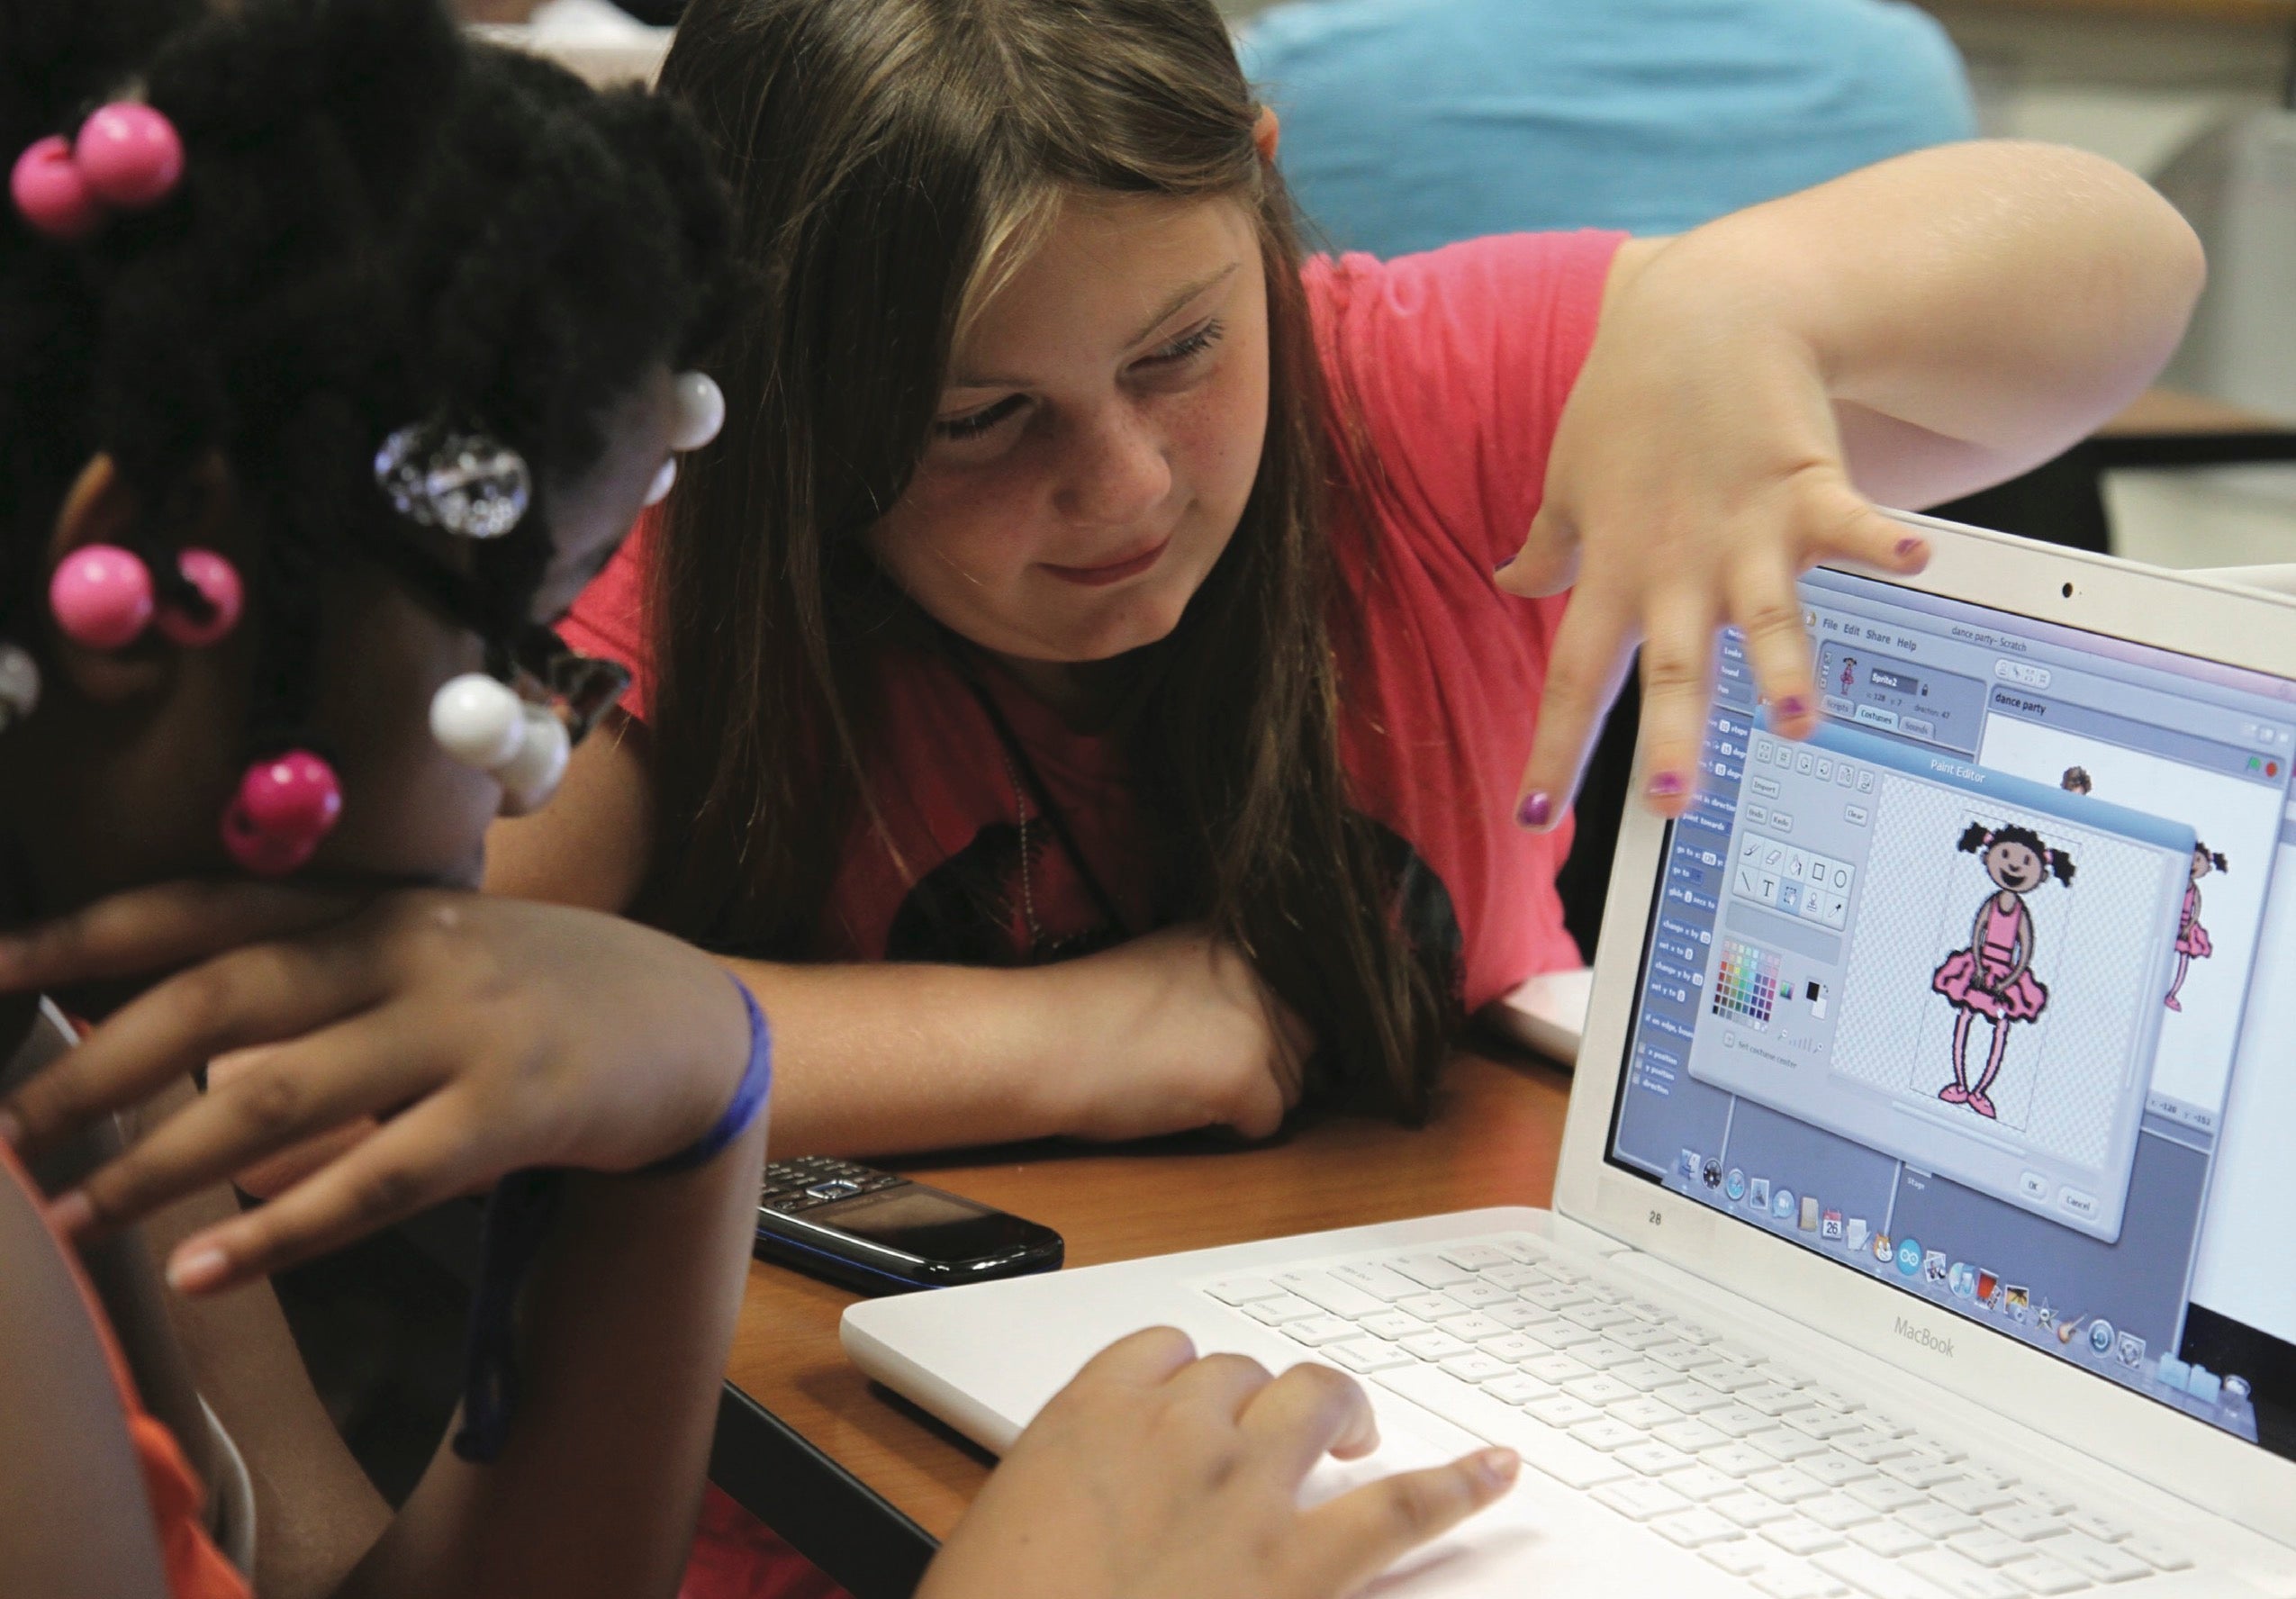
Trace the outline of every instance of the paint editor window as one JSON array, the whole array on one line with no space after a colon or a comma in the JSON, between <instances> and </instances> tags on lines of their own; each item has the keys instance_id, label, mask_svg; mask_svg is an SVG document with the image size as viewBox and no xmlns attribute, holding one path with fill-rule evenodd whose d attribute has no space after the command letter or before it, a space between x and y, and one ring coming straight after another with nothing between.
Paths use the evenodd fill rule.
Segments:
<instances>
[{"instance_id":1,"label":"paint editor window","mask_svg":"<svg viewBox=\"0 0 2296 1599\"><path fill-rule=\"evenodd\" d=\"M1691 1076L2108 1242L2119 1235L2195 836L2191 827L1833 725L1797 745L1749 725L1743 797L1728 850L1727 891L1708 989L1713 1027L1701 1027L1688 1061Z\"/></svg>"}]
</instances>

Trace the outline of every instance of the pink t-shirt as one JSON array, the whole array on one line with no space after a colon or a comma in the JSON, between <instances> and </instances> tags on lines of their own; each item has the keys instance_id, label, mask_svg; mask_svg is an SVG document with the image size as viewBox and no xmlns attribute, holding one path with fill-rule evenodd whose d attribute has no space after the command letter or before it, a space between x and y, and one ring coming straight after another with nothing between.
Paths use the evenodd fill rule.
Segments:
<instances>
[{"instance_id":1,"label":"pink t-shirt","mask_svg":"<svg viewBox=\"0 0 2296 1599\"><path fill-rule=\"evenodd\" d=\"M1517 551L1538 509L1553 431L1592 341L1619 234L1586 233L1490 238L1385 263L1360 256L1309 263L1304 279L1319 345L1336 392L1351 393L1389 491L1366 507L1379 551L1368 573L1351 538L1338 540L1346 587L1361 596L1362 665L1342 684L1342 754L1355 808L1384 827L1406 885L1406 913L1417 937L1456 944L1462 999L1476 1008L1539 971L1580 964L1554 885L1571 828L1534 836L1510 818L1563 599L1523 602L1496 590L1492 570ZM883 660L882 720L874 729L871 781L899 857L865 828L854 832L832 890L816 952L824 959L922 959L1008 965L1101 948L1119 935L1030 799L1024 863L1019 784L983 708L940 657L901 653ZM1069 731L1050 710L992 674L986 683L1126 930L1138 934L1160 921L1138 803L1114 741ZM638 675L625 708L643 719L647 709L643 575L655 528L648 521L583 596L563 631L574 647L625 661Z\"/></svg>"}]
</instances>

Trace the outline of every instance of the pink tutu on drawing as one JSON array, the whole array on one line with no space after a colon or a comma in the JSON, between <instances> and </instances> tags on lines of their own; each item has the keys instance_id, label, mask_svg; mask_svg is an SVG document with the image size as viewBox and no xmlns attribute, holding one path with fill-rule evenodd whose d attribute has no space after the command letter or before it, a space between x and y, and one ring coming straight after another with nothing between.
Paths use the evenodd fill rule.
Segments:
<instances>
[{"instance_id":1,"label":"pink tutu on drawing","mask_svg":"<svg viewBox=\"0 0 2296 1599\"><path fill-rule=\"evenodd\" d=\"M1988 961L1980 965L1966 948L1951 953L1933 974L1932 989L1947 997L1953 1005L1993 1021L2032 1021L2041 1014L2047 1001L2047 989L2027 969L2002 988L2011 968Z\"/></svg>"},{"instance_id":2,"label":"pink tutu on drawing","mask_svg":"<svg viewBox=\"0 0 2296 1599\"><path fill-rule=\"evenodd\" d=\"M2207 958L2212 954L2212 944L2205 927L2197 921L2198 898L2197 886L2187 888L2183 903L2179 934L2174 946L2178 953L2192 958Z\"/></svg>"}]
</instances>

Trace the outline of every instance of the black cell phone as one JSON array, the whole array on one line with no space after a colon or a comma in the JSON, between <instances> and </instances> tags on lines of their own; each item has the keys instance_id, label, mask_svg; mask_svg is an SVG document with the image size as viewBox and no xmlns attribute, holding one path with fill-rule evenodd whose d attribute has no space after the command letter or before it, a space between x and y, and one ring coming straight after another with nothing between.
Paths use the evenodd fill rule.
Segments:
<instances>
[{"instance_id":1,"label":"black cell phone","mask_svg":"<svg viewBox=\"0 0 2296 1599\"><path fill-rule=\"evenodd\" d=\"M872 1294L890 1294L981 1281L1057 1269L1063 1260L1063 1240L1048 1227L897 1175L832 1158L810 1157L767 1164L760 1201L754 1251L760 1257Z\"/></svg>"}]
</instances>

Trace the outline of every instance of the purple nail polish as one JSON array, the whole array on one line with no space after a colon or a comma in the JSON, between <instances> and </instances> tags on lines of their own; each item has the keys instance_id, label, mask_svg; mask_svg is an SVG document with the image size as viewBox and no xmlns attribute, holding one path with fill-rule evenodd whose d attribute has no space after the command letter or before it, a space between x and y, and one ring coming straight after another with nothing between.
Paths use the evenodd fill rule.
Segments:
<instances>
[{"instance_id":1,"label":"purple nail polish","mask_svg":"<svg viewBox=\"0 0 2296 1599\"><path fill-rule=\"evenodd\" d=\"M1788 695L1775 701L1776 713L1782 718L1797 718L1806 714L1809 708L1806 700L1797 695Z\"/></svg>"},{"instance_id":2,"label":"purple nail polish","mask_svg":"<svg viewBox=\"0 0 2296 1599\"><path fill-rule=\"evenodd\" d=\"M1916 537L1909 536L1900 539L1895 546L1895 553L1902 558L1911 557L1923 548L1923 540Z\"/></svg>"},{"instance_id":3,"label":"purple nail polish","mask_svg":"<svg viewBox=\"0 0 2296 1599\"><path fill-rule=\"evenodd\" d=\"M1540 828L1547 827L1553 820L1554 808L1551 797L1543 792L1534 791L1524 796L1519 804L1516 816L1518 825L1526 828Z\"/></svg>"},{"instance_id":4,"label":"purple nail polish","mask_svg":"<svg viewBox=\"0 0 2296 1599\"><path fill-rule=\"evenodd\" d=\"M1679 774L1670 771L1662 771L1653 774L1648 781L1647 791L1654 799L1670 799L1678 796L1685 791L1685 781Z\"/></svg>"}]
</instances>

